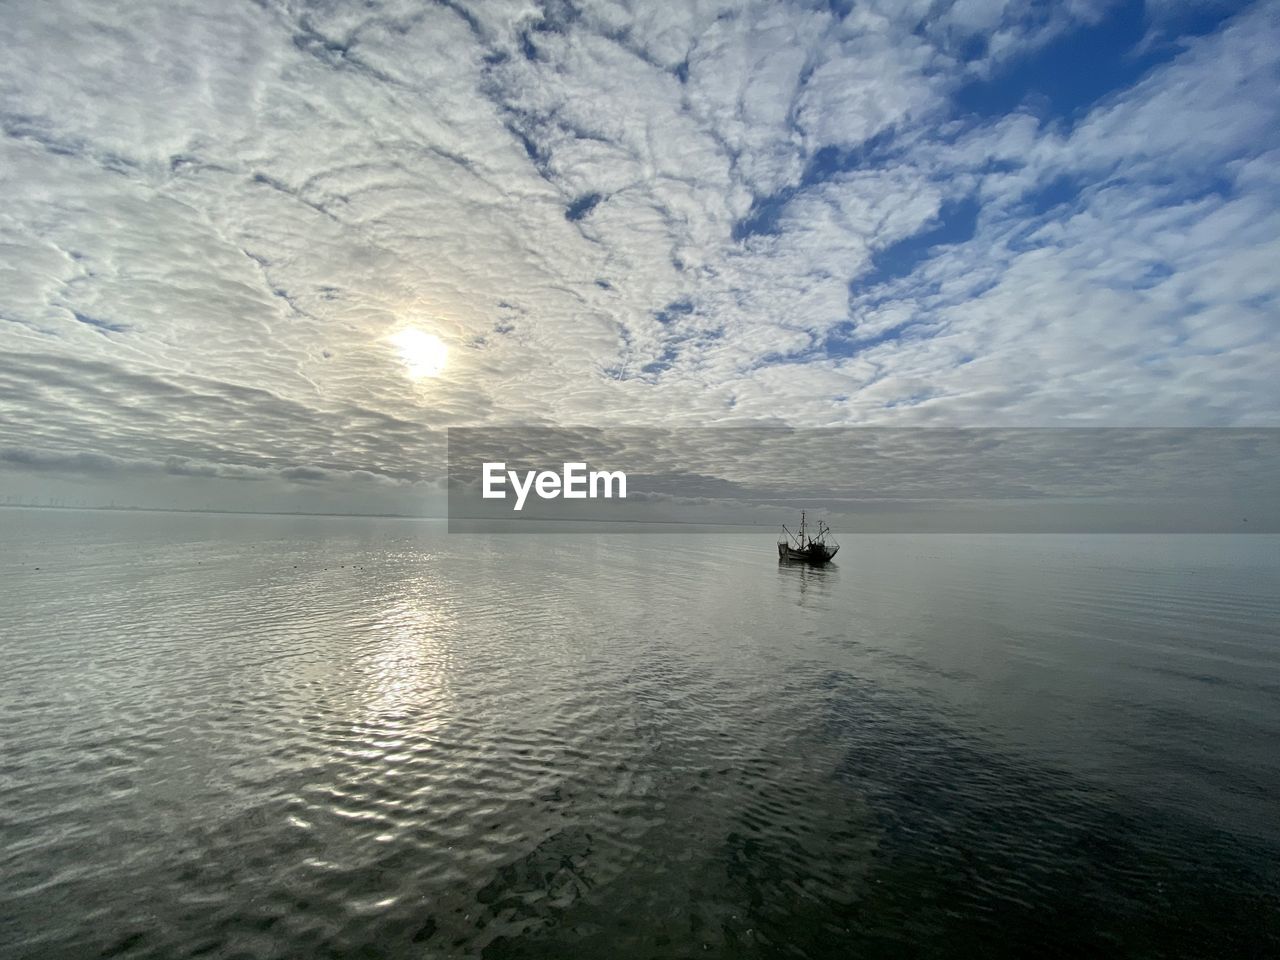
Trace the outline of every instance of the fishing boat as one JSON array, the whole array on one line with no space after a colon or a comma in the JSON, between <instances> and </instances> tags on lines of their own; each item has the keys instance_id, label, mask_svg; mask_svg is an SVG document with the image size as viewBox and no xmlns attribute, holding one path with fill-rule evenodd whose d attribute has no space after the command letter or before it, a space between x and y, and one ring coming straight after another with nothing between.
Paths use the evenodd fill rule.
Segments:
<instances>
[{"instance_id":1,"label":"fishing boat","mask_svg":"<svg viewBox=\"0 0 1280 960\"><path fill-rule=\"evenodd\" d=\"M784 524L782 528L787 537L778 541L778 551L780 560L802 562L819 565L829 562L839 550L839 545L831 534L829 526L819 520L816 537L807 532L805 513L803 510L798 534L793 534Z\"/></svg>"}]
</instances>

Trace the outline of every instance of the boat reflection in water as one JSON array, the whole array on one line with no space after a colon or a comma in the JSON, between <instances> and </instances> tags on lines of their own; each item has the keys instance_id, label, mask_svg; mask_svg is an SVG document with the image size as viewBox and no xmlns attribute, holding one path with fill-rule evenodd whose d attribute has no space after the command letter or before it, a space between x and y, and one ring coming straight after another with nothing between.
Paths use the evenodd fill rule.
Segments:
<instances>
[{"instance_id":1,"label":"boat reflection in water","mask_svg":"<svg viewBox=\"0 0 1280 960\"><path fill-rule=\"evenodd\" d=\"M776 568L779 579L785 586L784 595L800 607L814 607L818 609L829 609L832 596L841 592L833 589L840 582L841 566L835 563L817 564L780 558Z\"/></svg>"},{"instance_id":2,"label":"boat reflection in water","mask_svg":"<svg viewBox=\"0 0 1280 960\"><path fill-rule=\"evenodd\" d=\"M786 536L777 543L780 562L795 562L822 565L828 563L836 554L840 547L831 534L830 528L823 522L819 521L816 536L810 535L806 528L805 512L803 510L798 534L793 534L784 524L782 528Z\"/></svg>"}]
</instances>

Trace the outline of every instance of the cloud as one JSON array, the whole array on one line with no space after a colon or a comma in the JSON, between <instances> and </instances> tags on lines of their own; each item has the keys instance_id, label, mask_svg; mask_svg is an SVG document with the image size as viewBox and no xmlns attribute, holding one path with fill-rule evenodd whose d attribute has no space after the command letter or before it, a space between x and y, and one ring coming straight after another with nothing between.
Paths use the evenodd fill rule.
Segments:
<instances>
[{"instance_id":1,"label":"cloud","mask_svg":"<svg viewBox=\"0 0 1280 960\"><path fill-rule=\"evenodd\" d=\"M30 472L85 471L94 460L170 464L225 479L265 471L309 485L418 484L441 474L444 428L492 423L673 425L768 418L795 424L1268 424L1278 406L1274 366L1280 195L1275 88L1280 26L1272 3L1186 14L1153 4L1133 44L1119 44L1115 86L1081 95L1078 109L1045 112L1031 83L1022 104L994 114L960 108L959 94L977 83L1017 86L1083 31L1119 31L1126 11L1107 3L793 4L407 4L141 4L126 17L110 8L65 0L15 10L0 85L0 443L28 452ZM443 337L452 349L443 377L407 379L388 338L410 323Z\"/></svg>"}]
</instances>

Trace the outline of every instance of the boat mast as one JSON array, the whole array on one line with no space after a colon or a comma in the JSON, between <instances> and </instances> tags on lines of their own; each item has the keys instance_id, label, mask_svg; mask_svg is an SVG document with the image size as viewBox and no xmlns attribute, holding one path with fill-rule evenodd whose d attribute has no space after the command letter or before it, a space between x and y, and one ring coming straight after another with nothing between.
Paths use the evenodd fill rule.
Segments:
<instances>
[{"instance_id":1,"label":"boat mast","mask_svg":"<svg viewBox=\"0 0 1280 960\"><path fill-rule=\"evenodd\" d=\"M802 509L802 519L800 527L800 543L801 549L805 549L805 511Z\"/></svg>"}]
</instances>

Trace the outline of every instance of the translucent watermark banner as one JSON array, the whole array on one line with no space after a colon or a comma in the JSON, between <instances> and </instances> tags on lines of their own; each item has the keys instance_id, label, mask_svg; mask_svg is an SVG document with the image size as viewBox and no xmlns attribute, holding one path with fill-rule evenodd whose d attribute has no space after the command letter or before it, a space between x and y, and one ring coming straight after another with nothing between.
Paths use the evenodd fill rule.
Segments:
<instances>
[{"instance_id":1,"label":"translucent watermark banner","mask_svg":"<svg viewBox=\"0 0 1280 960\"><path fill-rule=\"evenodd\" d=\"M974 429L878 428L793 429L778 427L735 426L666 431L648 428L455 428L448 431L448 519L450 532L699 532L758 531L797 519L801 510L841 532L1148 533L1280 533L1280 430L1268 428L978 428Z\"/></svg>"}]
</instances>

